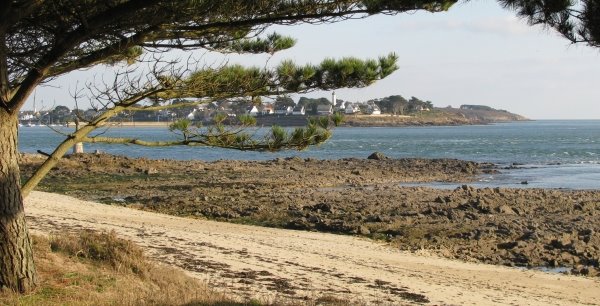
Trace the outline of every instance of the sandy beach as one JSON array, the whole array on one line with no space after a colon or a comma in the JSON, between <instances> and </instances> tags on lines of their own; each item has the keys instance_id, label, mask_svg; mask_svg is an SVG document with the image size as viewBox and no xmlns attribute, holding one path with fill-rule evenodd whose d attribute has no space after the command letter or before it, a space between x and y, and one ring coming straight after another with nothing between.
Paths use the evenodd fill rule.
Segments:
<instances>
[{"instance_id":1,"label":"sandy beach","mask_svg":"<svg viewBox=\"0 0 600 306\"><path fill-rule=\"evenodd\" d=\"M33 192L26 201L26 210L32 230L37 233L51 233L55 231L79 231L83 229L114 230L121 236L142 245L151 257L161 262L177 266L194 276L204 280L220 289L242 298L255 297L272 300L285 298L302 300L325 295L349 298L365 304L389 304L398 305L416 303L440 305L594 305L600 301L600 280L490 265L463 262L436 257L424 251L418 254L402 252L385 244L358 237L240 225L177 217L90 202L51 193Z\"/></svg>"}]
</instances>

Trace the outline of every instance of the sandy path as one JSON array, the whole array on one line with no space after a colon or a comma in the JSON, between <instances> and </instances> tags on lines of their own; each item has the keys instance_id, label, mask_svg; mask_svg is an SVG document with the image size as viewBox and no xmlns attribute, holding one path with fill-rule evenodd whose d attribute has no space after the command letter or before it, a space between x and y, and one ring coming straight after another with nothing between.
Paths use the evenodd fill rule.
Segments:
<instances>
[{"instance_id":1,"label":"sandy path","mask_svg":"<svg viewBox=\"0 0 600 306\"><path fill-rule=\"evenodd\" d=\"M359 300L365 303L402 304L421 302L432 304L485 305L600 305L600 280L529 271L480 264L466 263L424 255L420 256L397 251L373 241L348 236L265 228L182 218L83 201L51 193L33 192L26 201L26 211L29 217L29 225L34 231L73 230L84 228L114 230L123 237L133 240L147 249L150 257L183 268L191 274L235 295L273 300L282 297L311 298L330 295Z\"/></svg>"}]
</instances>

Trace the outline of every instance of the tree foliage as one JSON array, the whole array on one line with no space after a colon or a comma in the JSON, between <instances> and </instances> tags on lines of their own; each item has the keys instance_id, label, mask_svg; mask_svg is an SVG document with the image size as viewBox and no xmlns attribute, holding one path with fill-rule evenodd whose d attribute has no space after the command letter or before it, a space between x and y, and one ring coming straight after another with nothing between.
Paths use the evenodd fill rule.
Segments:
<instances>
[{"instance_id":1,"label":"tree foliage","mask_svg":"<svg viewBox=\"0 0 600 306\"><path fill-rule=\"evenodd\" d=\"M277 109L284 107L295 107L296 104L292 98L288 96L277 96L274 103L274 107Z\"/></svg>"},{"instance_id":2,"label":"tree foliage","mask_svg":"<svg viewBox=\"0 0 600 306\"><path fill-rule=\"evenodd\" d=\"M525 18L532 25L540 24L554 29L573 43L585 43L594 47L600 47L600 1L596 0L498 0L503 6L517 12L518 16Z\"/></svg>"},{"instance_id":3,"label":"tree foliage","mask_svg":"<svg viewBox=\"0 0 600 306\"><path fill-rule=\"evenodd\" d=\"M379 60L363 60L355 58L327 59L317 65L310 64L299 66L290 60L284 61L275 68L246 67L241 65L231 65L215 68L200 69L179 80L174 79L160 86L163 87L157 95L157 98L165 100L184 97L205 98L203 97L222 98L236 96L264 96L289 93L305 92L317 89L333 89L343 87L365 87L380 79L384 78L399 68L396 63L398 57L393 52L386 56L382 56Z\"/></svg>"},{"instance_id":4,"label":"tree foliage","mask_svg":"<svg viewBox=\"0 0 600 306\"><path fill-rule=\"evenodd\" d=\"M235 0L218 1L204 0L13 0L0 2L0 132L3 149L0 154L0 190L6 190L0 196L0 286L22 292L34 288L36 280L29 237L25 222L17 158L17 114L37 86L63 74L101 64L132 63L144 53L157 54L173 49L204 49L219 52L270 53L293 46L294 40L274 34L261 36L267 27L277 24L324 23L364 17L378 13L392 14L423 9L433 11L444 10L455 1L443 0L425 2L420 0L335 0L259 0L255 1ZM100 141L102 137L88 138L89 134L112 117L124 111L164 110L214 101L218 97L260 96L279 91L306 91L318 88L328 89L343 86L358 87L365 86L395 70L395 58L386 57L376 61L361 61L353 59L330 60L319 66L297 66L288 61L276 72L238 66L211 67L187 74L175 68L169 71L156 64L149 80L133 80L126 75L122 82L115 81L113 89L99 90L95 96L98 106L85 125L67 137L27 183L25 195L73 144L83 140ZM310 123L306 129L289 133L275 128L266 141L270 149L283 148L288 144L298 148L322 141L327 135L328 130ZM246 137L223 130L217 137L200 139L207 144L225 147L254 145ZM192 126L181 124L172 128L185 130L182 141L189 142L196 136ZM167 103L173 97L194 97L197 102ZM138 143L125 140L113 139L109 142ZM149 98L154 98L151 104L143 104Z\"/></svg>"},{"instance_id":5,"label":"tree foliage","mask_svg":"<svg viewBox=\"0 0 600 306\"><path fill-rule=\"evenodd\" d=\"M400 95L393 95L381 99L375 103L380 107L382 113L388 113L396 115L404 115L408 104L408 102L405 98Z\"/></svg>"}]
</instances>

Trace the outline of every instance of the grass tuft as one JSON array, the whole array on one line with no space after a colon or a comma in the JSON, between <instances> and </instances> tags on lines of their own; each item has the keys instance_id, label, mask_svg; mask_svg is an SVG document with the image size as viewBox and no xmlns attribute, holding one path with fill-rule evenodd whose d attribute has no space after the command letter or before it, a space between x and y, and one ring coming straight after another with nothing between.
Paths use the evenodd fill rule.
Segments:
<instances>
[{"instance_id":1,"label":"grass tuft","mask_svg":"<svg viewBox=\"0 0 600 306\"><path fill-rule=\"evenodd\" d=\"M110 266L117 272L125 273L130 272L143 277L147 275L150 268L148 261L144 255L142 249L130 241L118 238L114 231L97 233L92 231L83 231L79 235L71 234L63 234L60 236L50 236L50 248L52 252L59 252L69 256L86 259L97 264L101 264Z\"/></svg>"},{"instance_id":2,"label":"grass tuft","mask_svg":"<svg viewBox=\"0 0 600 306\"><path fill-rule=\"evenodd\" d=\"M62 233L49 236L33 236L34 253L39 279L39 285L32 293L21 295L6 291L0 292L0 305L17 305L21 306L38 305L200 305L245 305L245 303L239 303L223 294L210 289L203 283L188 276L182 271L152 262L145 257L141 248L131 242L117 237L115 233L85 231L76 235Z\"/></svg>"}]
</instances>

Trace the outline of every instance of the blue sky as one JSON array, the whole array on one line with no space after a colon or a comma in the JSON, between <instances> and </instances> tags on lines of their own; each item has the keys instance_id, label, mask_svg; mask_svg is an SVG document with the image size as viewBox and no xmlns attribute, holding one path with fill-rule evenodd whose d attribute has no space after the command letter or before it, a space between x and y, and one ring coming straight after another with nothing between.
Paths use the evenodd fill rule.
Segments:
<instances>
[{"instance_id":1,"label":"blue sky","mask_svg":"<svg viewBox=\"0 0 600 306\"><path fill-rule=\"evenodd\" d=\"M326 57L352 56L370 58L393 52L398 53L400 69L390 76L367 88L336 90L337 97L349 101L360 101L397 94L407 97L415 96L441 107L465 104L483 104L521 114L533 119L600 119L600 50L581 45L572 45L552 31L529 26L512 12L501 8L493 1L481 0L458 4L445 13L420 12L393 16L379 16L327 25L280 26L269 30L297 38L298 42L295 47L272 56L228 56L225 60L251 65L273 65L284 59L291 58L300 63L317 63ZM55 104L74 105L67 92L74 90L75 81L92 80L93 71L72 73L52 82L49 87L38 88L37 101L47 107ZM330 92L316 92L305 95L315 97L330 96ZM33 108L30 100L25 109ZM211 61L217 57L208 56Z\"/></svg>"}]
</instances>

